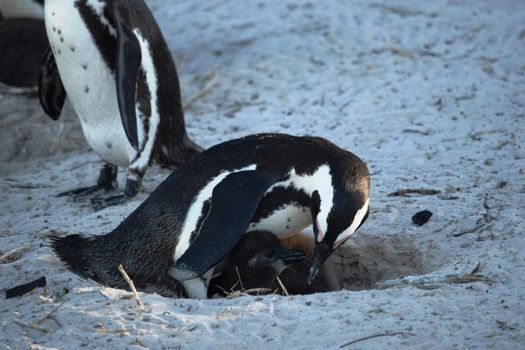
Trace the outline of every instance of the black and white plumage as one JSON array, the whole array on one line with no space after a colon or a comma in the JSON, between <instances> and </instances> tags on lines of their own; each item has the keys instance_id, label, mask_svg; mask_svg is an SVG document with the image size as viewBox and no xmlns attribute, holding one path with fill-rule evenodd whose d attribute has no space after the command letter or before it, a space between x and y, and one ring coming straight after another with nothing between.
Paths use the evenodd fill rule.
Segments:
<instances>
[{"instance_id":1,"label":"black and white plumage","mask_svg":"<svg viewBox=\"0 0 525 350\"><path fill-rule=\"evenodd\" d=\"M43 0L0 0L0 82L12 87L35 87L38 83L38 79L41 63L48 44L43 18L44 16Z\"/></svg>"},{"instance_id":2,"label":"black and white plumage","mask_svg":"<svg viewBox=\"0 0 525 350\"><path fill-rule=\"evenodd\" d=\"M127 168L129 172L124 193L129 197L135 195L141 186L143 176L152 158L163 165L178 166L200 152L201 148L191 141L186 132L177 73L170 51L154 18L144 1L140 0L45 0L45 16L46 28L51 48L43 66L40 84L40 100L45 112L55 120L60 115L66 94L80 120L87 142L106 162L99 177L97 188L111 188L117 173L117 166Z\"/></svg>"},{"instance_id":3,"label":"black and white plumage","mask_svg":"<svg viewBox=\"0 0 525 350\"><path fill-rule=\"evenodd\" d=\"M312 137L298 137L281 134L259 134L225 142L210 148L186 163L173 173L130 215L113 231L105 235L87 239L78 235L54 239L54 250L72 271L105 284L118 287L126 284L116 267L121 263L133 279L154 284L172 277L183 284L186 294L191 297L207 298L207 286L217 264L229 254L247 231L270 231L282 239L293 235L313 223L316 235L315 250L309 279L312 280L323 263L333 251L348 239L366 219L368 212L369 174L366 166L357 156L340 148L324 139Z\"/></svg>"}]
</instances>

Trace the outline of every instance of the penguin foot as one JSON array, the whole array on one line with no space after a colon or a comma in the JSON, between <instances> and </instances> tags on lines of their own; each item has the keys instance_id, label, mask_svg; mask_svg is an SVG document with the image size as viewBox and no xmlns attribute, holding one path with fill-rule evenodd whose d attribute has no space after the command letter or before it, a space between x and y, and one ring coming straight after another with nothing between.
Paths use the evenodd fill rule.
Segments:
<instances>
[{"instance_id":1,"label":"penguin foot","mask_svg":"<svg viewBox=\"0 0 525 350\"><path fill-rule=\"evenodd\" d=\"M99 176L97 180L97 184L93 186L75 189L58 194L56 197L60 197L67 196L75 198L79 198L87 196L95 193L101 191L109 192L114 191L118 189L117 181L116 180L118 167L106 162L105 161L100 171Z\"/></svg>"},{"instance_id":2,"label":"penguin foot","mask_svg":"<svg viewBox=\"0 0 525 350\"><path fill-rule=\"evenodd\" d=\"M107 186L95 185L94 186L79 188L63 192L55 196L58 197L64 197L66 196L74 198L79 198L83 197L102 191L108 192L118 189L115 187L111 188L107 188Z\"/></svg>"},{"instance_id":3,"label":"penguin foot","mask_svg":"<svg viewBox=\"0 0 525 350\"><path fill-rule=\"evenodd\" d=\"M142 180L143 172L139 172L131 169L127 177L124 192L123 194L108 197L96 196L91 199L92 206L95 211L99 211L103 209L108 207L125 203L131 198L135 196L139 191L142 186ZM109 181L105 182L106 187Z\"/></svg>"},{"instance_id":4,"label":"penguin foot","mask_svg":"<svg viewBox=\"0 0 525 350\"><path fill-rule=\"evenodd\" d=\"M121 195L118 195L107 197L96 196L91 199L91 205L94 210L95 211L99 211L106 208L117 205L122 204L127 202L131 197L124 194L119 194Z\"/></svg>"}]
</instances>

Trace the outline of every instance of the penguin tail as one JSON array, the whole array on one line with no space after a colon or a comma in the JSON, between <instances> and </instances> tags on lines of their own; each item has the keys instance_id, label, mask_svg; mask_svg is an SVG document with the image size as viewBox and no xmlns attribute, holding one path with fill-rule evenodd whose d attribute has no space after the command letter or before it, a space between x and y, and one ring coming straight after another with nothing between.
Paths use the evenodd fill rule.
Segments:
<instances>
[{"instance_id":1,"label":"penguin tail","mask_svg":"<svg viewBox=\"0 0 525 350\"><path fill-rule=\"evenodd\" d=\"M49 236L52 248L56 255L65 263L69 270L84 278L90 278L94 280L98 280L96 271L92 268L93 256L95 250L94 243L96 242L94 238L87 238L78 234L74 234L64 237L60 237L53 235Z\"/></svg>"}]
</instances>

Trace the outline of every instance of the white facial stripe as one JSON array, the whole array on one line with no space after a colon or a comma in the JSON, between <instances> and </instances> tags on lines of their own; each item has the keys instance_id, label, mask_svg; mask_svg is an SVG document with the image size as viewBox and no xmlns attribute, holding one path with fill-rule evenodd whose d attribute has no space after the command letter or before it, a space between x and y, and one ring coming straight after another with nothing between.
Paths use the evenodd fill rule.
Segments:
<instances>
[{"instance_id":1,"label":"white facial stripe","mask_svg":"<svg viewBox=\"0 0 525 350\"><path fill-rule=\"evenodd\" d=\"M255 170L256 166L257 165L253 164L242 168L230 171L225 171L221 173L214 178L207 184L201 190L195 197L189 209L181 231L180 237L174 253L174 260L176 261L188 248L190 244L191 233L195 230L198 221L201 214L204 203L212 197L213 189L228 175L235 172L247 170Z\"/></svg>"},{"instance_id":2,"label":"white facial stripe","mask_svg":"<svg viewBox=\"0 0 525 350\"><path fill-rule=\"evenodd\" d=\"M330 173L330 167L326 164L321 164L312 175L298 175L294 169L290 170L290 175L288 180L276 183L267 192L267 193L272 191L274 187L278 186L283 187L290 187L302 191L308 195L311 196L314 191L317 190L321 199L320 211L318 215L318 229L321 237L324 237L324 233L327 229L327 218L333 203L334 190L332 184L332 177ZM310 213L308 215L310 220L311 218ZM293 229L292 227L292 232L297 232Z\"/></svg>"},{"instance_id":3,"label":"white facial stripe","mask_svg":"<svg viewBox=\"0 0 525 350\"><path fill-rule=\"evenodd\" d=\"M361 223L365 216L368 210L369 203L369 199L367 199L367 200L362 208L358 210L354 217L354 218L350 227L341 234L339 236L336 242L334 243L333 248L335 249L337 248L347 240L357 229Z\"/></svg>"},{"instance_id":4,"label":"white facial stripe","mask_svg":"<svg viewBox=\"0 0 525 350\"><path fill-rule=\"evenodd\" d=\"M327 164L323 164L311 175L298 175L294 169L291 170L289 179L285 181L277 183L268 190L268 192L272 191L274 186L288 187L289 186L302 191L308 195L311 196L314 191L317 190L321 199L321 203L319 216L319 223L321 231L325 232L327 227L326 219L333 204L333 198L334 190L332 186L332 177L330 173L330 169Z\"/></svg>"}]
</instances>

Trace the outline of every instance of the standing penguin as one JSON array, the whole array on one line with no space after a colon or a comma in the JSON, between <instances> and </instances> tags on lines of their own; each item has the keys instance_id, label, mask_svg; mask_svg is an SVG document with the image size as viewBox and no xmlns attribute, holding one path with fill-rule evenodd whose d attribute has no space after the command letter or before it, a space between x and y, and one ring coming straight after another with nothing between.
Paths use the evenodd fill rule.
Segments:
<instances>
[{"instance_id":1,"label":"standing penguin","mask_svg":"<svg viewBox=\"0 0 525 350\"><path fill-rule=\"evenodd\" d=\"M338 147L324 139L313 137L298 137L281 134L259 134L225 142L210 148L186 163L174 172L132 213L113 231L105 235L89 238L76 235L53 239L53 247L58 256L76 273L111 286L124 283L116 266L122 264L133 280L164 280L168 275L181 282L188 296L196 298L206 298L208 284L216 265L229 254L247 231L269 231L284 239L313 224L315 236L315 248L308 278L312 282L325 260L360 227L368 216L369 174L366 165L355 155Z\"/></svg>"},{"instance_id":2,"label":"standing penguin","mask_svg":"<svg viewBox=\"0 0 525 350\"><path fill-rule=\"evenodd\" d=\"M225 266L220 276L216 277L211 280L208 292L209 297L216 295L223 295L229 292L242 291L253 289L265 289L272 291L278 289L273 287L275 283L277 276L291 265L295 265L305 259L305 255L303 251L286 248L274 234L264 231L252 231L245 235L226 259Z\"/></svg>"},{"instance_id":3,"label":"standing penguin","mask_svg":"<svg viewBox=\"0 0 525 350\"><path fill-rule=\"evenodd\" d=\"M40 101L46 113L55 120L59 117L67 94L79 118L87 142L105 161L95 186L70 191L63 194L76 196L89 194L99 190L113 190L116 180L118 166L128 168L128 174L123 195L110 197L98 203L102 207L119 203L137 194L142 184L142 178L152 158L163 165L178 166L203 150L189 139L185 128L178 77L170 51L154 18L146 4L141 0L45 0L45 21L50 47L43 66L40 82Z\"/></svg>"},{"instance_id":4,"label":"standing penguin","mask_svg":"<svg viewBox=\"0 0 525 350\"><path fill-rule=\"evenodd\" d=\"M48 44L43 18L44 14L43 0L0 0L0 82L10 86L19 87L32 87L37 86L41 63Z\"/></svg>"}]
</instances>

